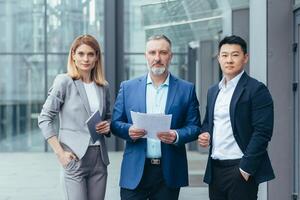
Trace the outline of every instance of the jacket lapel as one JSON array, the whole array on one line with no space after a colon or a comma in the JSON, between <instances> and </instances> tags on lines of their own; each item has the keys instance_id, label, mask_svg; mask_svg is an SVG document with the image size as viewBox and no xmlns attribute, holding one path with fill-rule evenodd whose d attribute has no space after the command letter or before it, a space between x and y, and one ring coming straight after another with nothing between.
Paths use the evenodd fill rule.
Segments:
<instances>
[{"instance_id":1,"label":"jacket lapel","mask_svg":"<svg viewBox=\"0 0 300 200\"><path fill-rule=\"evenodd\" d=\"M147 79L147 75L142 77L138 80L139 82L139 83L137 87L137 91L136 93L137 97L136 99L139 106L138 108L140 113L146 113L146 95Z\"/></svg>"},{"instance_id":2,"label":"jacket lapel","mask_svg":"<svg viewBox=\"0 0 300 200\"><path fill-rule=\"evenodd\" d=\"M168 114L170 111L170 109L175 97L178 85L178 81L177 78L176 78L170 74L169 81L169 86L167 100L165 110L165 114Z\"/></svg>"},{"instance_id":3,"label":"jacket lapel","mask_svg":"<svg viewBox=\"0 0 300 200\"><path fill-rule=\"evenodd\" d=\"M247 84L248 76L245 71L239 81L234 91L230 104L230 118L232 126L232 129L234 129L235 123L234 125L235 119L235 112L237 103L245 88L244 89L246 82Z\"/></svg>"},{"instance_id":4,"label":"jacket lapel","mask_svg":"<svg viewBox=\"0 0 300 200\"><path fill-rule=\"evenodd\" d=\"M81 99L86 110L89 116L90 114L91 116L91 111L88 100L84 87L84 86L81 80L75 80L74 82Z\"/></svg>"},{"instance_id":5,"label":"jacket lapel","mask_svg":"<svg viewBox=\"0 0 300 200\"><path fill-rule=\"evenodd\" d=\"M211 102L209 106L209 116L208 114L209 118L209 122L211 122L210 127L211 130L213 126L213 121L215 103L219 92L220 91L217 83L216 86L215 85L212 91L211 98Z\"/></svg>"},{"instance_id":6,"label":"jacket lapel","mask_svg":"<svg viewBox=\"0 0 300 200\"><path fill-rule=\"evenodd\" d=\"M105 99L104 90L103 92L104 88L103 87L96 85L97 90L96 88L97 93L96 91L99 101L99 108L100 116L102 116L103 112L105 110L104 106L105 107L104 101L105 103Z\"/></svg>"}]
</instances>

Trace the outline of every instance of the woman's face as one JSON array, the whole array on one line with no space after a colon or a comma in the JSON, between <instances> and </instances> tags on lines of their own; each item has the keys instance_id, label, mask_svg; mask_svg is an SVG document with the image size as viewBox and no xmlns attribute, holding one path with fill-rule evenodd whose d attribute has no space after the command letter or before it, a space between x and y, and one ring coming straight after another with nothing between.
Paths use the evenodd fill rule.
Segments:
<instances>
[{"instance_id":1,"label":"woman's face","mask_svg":"<svg viewBox=\"0 0 300 200\"><path fill-rule=\"evenodd\" d=\"M79 46L73 53L72 57L74 61L76 66L80 72L90 72L95 66L95 62L97 61L97 57L96 52L93 48L88 45L84 44L83 44Z\"/></svg>"}]
</instances>

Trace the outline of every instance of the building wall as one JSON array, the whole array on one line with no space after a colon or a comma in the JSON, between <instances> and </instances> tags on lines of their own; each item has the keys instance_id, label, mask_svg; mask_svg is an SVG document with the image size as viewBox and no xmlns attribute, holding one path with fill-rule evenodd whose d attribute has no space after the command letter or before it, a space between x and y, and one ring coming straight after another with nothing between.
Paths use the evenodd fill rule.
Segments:
<instances>
[{"instance_id":1,"label":"building wall","mask_svg":"<svg viewBox=\"0 0 300 200\"><path fill-rule=\"evenodd\" d=\"M268 199L273 200L286 200L291 199L293 176L293 137L292 96L292 47L292 12L292 0L269 0L267 3L267 47L268 51L267 58L267 83L274 100L275 118L275 123L272 141L269 148L271 159L276 175L276 179L268 183Z\"/></svg>"}]
</instances>

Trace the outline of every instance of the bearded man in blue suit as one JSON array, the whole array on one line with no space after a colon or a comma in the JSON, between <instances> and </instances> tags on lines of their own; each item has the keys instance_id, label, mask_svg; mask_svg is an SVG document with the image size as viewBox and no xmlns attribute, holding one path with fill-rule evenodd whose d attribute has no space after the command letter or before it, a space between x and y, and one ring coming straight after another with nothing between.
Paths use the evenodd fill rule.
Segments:
<instances>
[{"instance_id":1,"label":"bearded man in blue suit","mask_svg":"<svg viewBox=\"0 0 300 200\"><path fill-rule=\"evenodd\" d=\"M188 185L188 171L185 144L197 139L200 129L200 118L198 101L195 92L195 85L171 75L168 69L172 57L171 42L165 35L157 35L149 38L146 45L146 51L145 55L147 60L149 71L147 75L131 80L122 83L116 100L112 118L111 129L113 134L125 140L126 144L121 169L120 183L122 200L144 200L148 199L153 200L174 200L178 199L180 187ZM145 130L136 128L132 125L132 121L130 111L146 113L155 113L172 114L171 128L169 131L157 133L159 140L142 138L147 134Z\"/></svg>"}]
</instances>

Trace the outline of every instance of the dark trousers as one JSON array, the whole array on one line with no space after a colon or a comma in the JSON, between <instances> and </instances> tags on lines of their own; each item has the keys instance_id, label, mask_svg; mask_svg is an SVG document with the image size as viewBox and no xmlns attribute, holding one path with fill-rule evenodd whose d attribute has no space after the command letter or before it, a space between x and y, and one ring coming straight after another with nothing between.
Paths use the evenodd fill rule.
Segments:
<instances>
[{"instance_id":1,"label":"dark trousers","mask_svg":"<svg viewBox=\"0 0 300 200\"><path fill-rule=\"evenodd\" d=\"M255 181L251 175L247 182L242 176L239 169L239 165L240 159L236 160L223 160L225 161L214 160L212 161L213 171L213 177L212 182L209 186L209 194L210 200L257 200L258 185Z\"/></svg>"},{"instance_id":2,"label":"dark trousers","mask_svg":"<svg viewBox=\"0 0 300 200\"><path fill-rule=\"evenodd\" d=\"M178 199L180 188L170 188L166 185L164 180L163 177L161 166L161 164L151 164L150 160L146 159L145 165L144 168L144 172L141 181L136 189L132 190L121 188L121 200L174 200L178 200Z\"/></svg>"}]
</instances>

